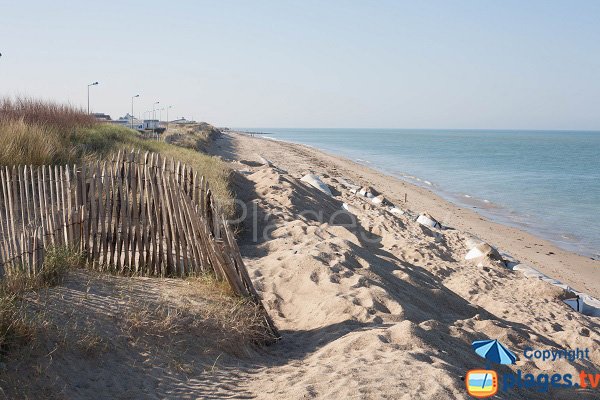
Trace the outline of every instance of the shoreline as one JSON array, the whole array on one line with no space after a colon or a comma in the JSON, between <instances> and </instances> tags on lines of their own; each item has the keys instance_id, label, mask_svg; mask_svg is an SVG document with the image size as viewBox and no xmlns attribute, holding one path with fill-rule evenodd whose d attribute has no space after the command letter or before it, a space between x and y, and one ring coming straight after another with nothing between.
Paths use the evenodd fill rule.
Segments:
<instances>
[{"instance_id":1,"label":"shoreline","mask_svg":"<svg viewBox=\"0 0 600 400\"><path fill-rule=\"evenodd\" d=\"M466 233L476 236L498 248L499 250L553 278L557 279L577 290L600 298L600 281L597 275L600 261L564 249L549 241L517 227L493 221L478 212L453 203L430 189L412 183L406 180L344 157L331 154L311 146L260 136L253 137L237 131L230 131L223 134L234 137L239 135L251 141L261 141L262 145L255 146L257 154L271 160L278 166L297 176L309 170L318 173L342 177L362 186L372 186L395 204L418 213L426 212L431 214L443 224ZM407 203L403 202L405 193L408 199Z\"/></svg>"}]
</instances>

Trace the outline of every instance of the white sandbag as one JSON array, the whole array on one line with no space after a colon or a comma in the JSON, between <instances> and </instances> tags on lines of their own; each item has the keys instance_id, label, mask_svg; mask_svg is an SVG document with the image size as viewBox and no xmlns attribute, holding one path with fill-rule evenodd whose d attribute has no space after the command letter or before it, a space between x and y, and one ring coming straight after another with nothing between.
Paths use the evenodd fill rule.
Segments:
<instances>
[{"instance_id":1,"label":"white sandbag","mask_svg":"<svg viewBox=\"0 0 600 400\"><path fill-rule=\"evenodd\" d=\"M357 209L354 207L346 203L343 203L342 206L343 209L348 212L353 214L357 214Z\"/></svg>"},{"instance_id":2,"label":"white sandbag","mask_svg":"<svg viewBox=\"0 0 600 400\"><path fill-rule=\"evenodd\" d=\"M542 279L546 277L545 275L538 271L533 269L529 270L527 270L523 271L523 274L528 278L535 278Z\"/></svg>"},{"instance_id":3,"label":"white sandbag","mask_svg":"<svg viewBox=\"0 0 600 400\"><path fill-rule=\"evenodd\" d=\"M514 271L518 271L524 274L527 273L542 275L541 273L532 267L525 264L515 264L513 268Z\"/></svg>"},{"instance_id":4,"label":"white sandbag","mask_svg":"<svg viewBox=\"0 0 600 400\"><path fill-rule=\"evenodd\" d=\"M539 279L574 295L575 297L563 300L564 303L568 305L574 310L588 316L596 317L600 317L600 300L586 294L574 290L569 286L553 278L547 276L532 267L522 264L517 264L511 269L523 273L526 277Z\"/></svg>"},{"instance_id":5,"label":"white sandbag","mask_svg":"<svg viewBox=\"0 0 600 400\"><path fill-rule=\"evenodd\" d=\"M403 215L404 213L404 211L399 208L394 206L395 207L390 207L389 210L392 214L397 215Z\"/></svg>"},{"instance_id":6,"label":"white sandbag","mask_svg":"<svg viewBox=\"0 0 600 400\"><path fill-rule=\"evenodd\" d=\"M481 258L488 257L492 259L503 261L502 257L496 249L487 243L481 242L470 250L465 256L465 260L473 260Z\"/></svg>"},{"instance_id":7,"label":"white sandbag","mask_svg":"<svg viewBox=\"0 0 600 400\"><path fill-rule=\"evenodd\" d=\"M566 291L572 291L572 288L569 286L553 278L543 275L543 276L539 278L543 281L560 288Z\"/></svg>"},{"instance_id":8,"label":"white sandbag","mask_svg":"<svg viewBox=\"0 0 600 400\"><path fill-rule=\"evenodd\" d=\"M428 214L425 213L420 215L419 216L416 221L421 224L427 226L437 228L441 228L441 224L436 220Z\"/></svg>"},{"instance_id":9,"label":"white sandbag","mask_svg":"<svg viewBox=\"0 0 600 400\"><path fill-rule=\"evenodd\" d=\"M379 195L371 199L371 202L376 205L379 205L387 203L387 201L383 195Z\"/></svg>"},{"instance_id":10,"label":"white sandbag","mask_svg":"<svg viewBox=\"0 0 600 400\"><path fill-rule=\"evenodd\" d=\"M568 305L574 310L578 312L583 312L584 307L584 303L582 299L578 296L575 298L567 299L563 300L564 303Z\"/></svg>"},{"instance_id":11,"label":"white sandbag","mask_svg":"<svg viewBox=\"0 0 600 400\"><path fill-rule=\"evenodd\" d=\"M312 174L308 174L301 178L301 182L302 181L309 184L322 192L328 194L326 195L332 196L331 190L329 188L317 175Z\"/></svg>"},{"instance_id":12,"label":"white sandbag","mask_svg":"<svg viewBox=\"0 0 600 400\"><path fill-rule=\"evenodd\" d=\"M262 165L265 165L271 167L273 166L273 163L269 160L265 158L260 155L257 154L257 157L259 161Z\"/></svg>"},{"instance_id":13,"label":"white sandbag","mask_svg":"<svg viewBox=\"0 0 600 400\"><path fill-rule=\"evenodd\" d=\"M477 238L473 237L470 237L465 240L466 247L470 249L471 249L477 246L482 243L484 243L483 241Z\"/></svg>"},{"instance_id":14,"label":"white sandbag","mask_svg":"<svg viewBox=\"0 0 600 400\"><path fill-rule=\"evenodd\" d=\"M346 188L348 188L352 193L356 193L359 189L360 191L360 186L352 184L343 178L337 178L338 182L343 186Z\"/></svg>"},{"instance_id":15,"label":"white sandbag","mask_svg":"<svg viewBox=\"0 0 600 400\"><path fill-rule=\"evenodd\" d=\"M583 309L582 313L586 315L596 317L600 317L600 300L597 299L585 294L579 294L580 299L583 301Z\"/></svg>"},{"instance_id":16,"label":"white sandbag","mask_svg":"<svg viewBox=\"0 0 600 400\"><path fill-rule=\"evenodd\" d=\"M376 196L380 194L370 187L362 187L358 192L359 195L372 199L376 197Z\"/></svg>"}]
</instances>

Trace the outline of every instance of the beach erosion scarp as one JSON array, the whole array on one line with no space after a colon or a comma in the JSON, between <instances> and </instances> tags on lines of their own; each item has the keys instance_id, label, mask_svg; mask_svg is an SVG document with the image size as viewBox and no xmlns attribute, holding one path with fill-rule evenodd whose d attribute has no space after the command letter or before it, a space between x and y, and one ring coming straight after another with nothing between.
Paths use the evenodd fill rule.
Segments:
<instances>
[{"instance_id":1,"label":"beach erosion scarp","mask_svg":"<svg viewBox=\"0 0 600 400\"><path fill-rule=\"evenodd\" d=\"M563 302L566 295L564 290L541 279L533 279L510 269L499 254L482 245L482 257L464 258L474 246L475 229L464 222L459 228L455 223L457 216L438 211L448 206L435 199L419 202L420 197L403 183L381 175L350 162L305 147L230 132L225 134L214 149L240 173L235 176L237 197L246 207L245 219L241 224L241 249L253 280L282 335L281 341L265 350L263 361L270 366L255 373L247 385L259 398L344 397L383 398L468 398L461 378L471 369L484 367L484 361L470 349L473 340L498 339L519 356L516 365L499 367L499 372L548 370L548 364L523 358L523 350L529 347L548 348L594 347L599 339L595 319L577 312ZM552 372L576 375L580 369L600 366L600 357L592 352L586 362L559 360L551 365ZM546 393L517 389L510 393L510 398L548 398ZM574 389L560 394L563 398L585 398L586 393ZM480 239L500 248L501 252L512 250L489 239L494 236L483 235ZM372 197L356 193L369 186L378 193ZM406 204L397 192L411 190ZM330 189L331 195L317 188L322 182ZM524 256L522 262L530 263L537 258ZM381 194L386 201L372 201Z\"/></svg>"}]
</instances>

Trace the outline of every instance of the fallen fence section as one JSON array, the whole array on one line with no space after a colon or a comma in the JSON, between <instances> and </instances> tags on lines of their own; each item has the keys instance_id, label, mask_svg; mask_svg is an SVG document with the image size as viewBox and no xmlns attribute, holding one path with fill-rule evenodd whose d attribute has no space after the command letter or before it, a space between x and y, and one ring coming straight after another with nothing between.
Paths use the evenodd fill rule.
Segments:
<instances>
[{"instance_id":1,"label":"fallen fence section","mask_svg":"<svg viewBox=\"0 0 600 400\"><path fill-rule=\"evenodd\" d=\"M0 167L0 275L21 271L31 276L43 267L45 249L54 246L67 246L81 250L92 268L111 271L126 275L181 277L213 272L218 279L227 281L235 294L250 298L264 310L261 300L253 286L228 223L224 218L206 180L186 165L155 153L132 152L120 152L110 161L73 166L22 166ZM265 317L274 335L280 336L265 310Z\"/></svg>"}]
</instances>

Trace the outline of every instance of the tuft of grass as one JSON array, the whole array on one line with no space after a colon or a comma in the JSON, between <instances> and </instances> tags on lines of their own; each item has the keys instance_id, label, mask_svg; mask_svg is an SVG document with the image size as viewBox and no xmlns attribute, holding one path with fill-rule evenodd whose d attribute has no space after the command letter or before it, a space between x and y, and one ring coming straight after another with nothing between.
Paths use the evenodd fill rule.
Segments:
<instances>
[{"instance_id":1,"label":"tuft of grass","mask_svg":"<svg viewBox=\"0 0 600 400\"><path fill-rule=\"evenodd\" d=\"M157 338L163 340L163 351L173 350L177 343L184 343L191 334L196 335L200 333L203 348L238 356L246 355L254 345L268 343L273 340L261 309L251 301L234 295L229 287L216 280L212 275L207 274L199 277L187 278L188 288L182 295L186 298L194 299L193 303L185 303L175 306L166 302L151 302L132 305L121 313L121 327L126 336L132 341L144 343L156 343Z\"/></svg>"},{"instance_id":2,"label":"tuft of grass","mask_svg":"<svg viewBox=\"0 0 600 400\"><path fill-rule=\"evenodd\" d=\"M2 292L0 295L0 352L4 353L8 349L12 347L16 347L29 342L34 338L36 329L34 324L27 317L19 296L9 292Z\"/></svg>"},{"instance_id":3,"label":"tuft of grass","mask_svg":"<svg viewBox=\"0 0 600 400\"><path fill-rule=\"evenodd\" d=\"M19 270L9 275L4 276L0 283L0 351L17 344L29 342L34 337L35 325L33 321L27 319L27 313L23 310L22 297L25 293L60 284L69 269L81 267L83 259L77 251L64 247L50 248L46 254L46 258L41 270L37 274L30 276Z\"/></svg>"},{"instance_id":4,"label":"tuft of grass","mask_svg":"<svg viewBox=\"0 0 600 400\"><path fill-rule=\"evenodd\" d=\"M78 250L65 246L51 248L47 251L41 271L36 276L39 282L38 284L45 287L54 286L60 284L66 274L69 270L83 267L85 263L85 259L81 253Z\"/></svg>"},{"instance_id":5,"label":"tuft of grass","mask_svg":"<svg viewBox=\"0 0 600 400\"><path fill-rule=\"evenodd\" d=\"M38 165L49 164L57 162L69 162L73 155L61 145L62 139L58 137L56 132L50 128L42 126L26 123L22 118L14 120L6 120L0 119L0 142L3 144L0 148L0 165L23 164Z\"/></svg>"},{"instance_id":6,"label":"tuft of grass","mask_svg":"<svg viewBox=\"0 0 600 400\"><path fill-rule=\"evenodd\" d=\"M91 128L98 124L93 117L72 106L26 98L2 98L0 102L0 141L2 145L0 152L0 165L7 165L24 164L35 165L65 163L70 163L78 161L82 155L72 145L73 139L87 129Z\"/></svg>"},{"instance_id":7,"label":"tuft of grass","mask_svg":"<svg viewBox=\"0 0 600 400\"><path fill-rule=\"evenodd\" d=\"M59 131L66 132L74 128L91 127L98 124L94 117L88 114L82 109L69 105L35 99L28 97L17 97L13 99L6 97L0 100L0 117L4 120L12 121L21 120L30 125L35 125L53 129Z\"/></svg>"},{"instance_id":8,"label":"tuft of grass","mask_svg":"<svg viewBox=\"0 0 600 400\"><path fill-rule=\"evenodd\" d=\"M172 125L167 132L165 138L166 142L177 146L205 152L213 140L221 134L219 130L213 126L204 122L199 123L179 125Z\"/></svg>"}]
</instances>

